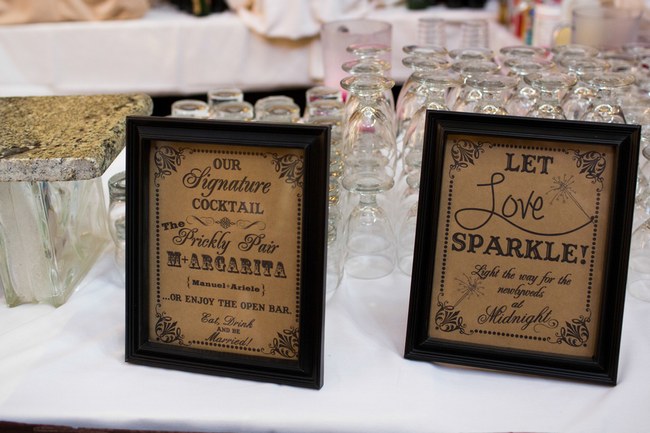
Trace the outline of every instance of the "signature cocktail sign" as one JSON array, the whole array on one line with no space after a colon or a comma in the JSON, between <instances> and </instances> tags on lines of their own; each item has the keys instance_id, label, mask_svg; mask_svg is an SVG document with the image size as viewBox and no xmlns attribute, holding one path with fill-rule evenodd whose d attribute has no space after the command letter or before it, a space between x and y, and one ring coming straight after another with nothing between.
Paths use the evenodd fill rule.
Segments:
<instances>
[{"instance_id":1,"label":"signature cocktail sign","mask_svg":"<svg viewBox=\"0 0 650 433\"><path fill-rule=\"evenodd\" d=\"M322 385L322 348L328 129L318 127L229 123L170 119L133 119L128 121L127 173L128 177L127 254L128 329L127 357L129 361L210 373L317 388Z\"/></svg>"},{"instance_id":2,"label":"signature cocktail sign","mask_svg":"<svg viewBox=\"0 0 650 433\"><path fill-rule=\"evenodd\" d=\"M639 133L637 126L593 124L432 112L428 113L413 279L406 350L407 357L615 384L635 186Z\"/></svg>"}]
</instances>

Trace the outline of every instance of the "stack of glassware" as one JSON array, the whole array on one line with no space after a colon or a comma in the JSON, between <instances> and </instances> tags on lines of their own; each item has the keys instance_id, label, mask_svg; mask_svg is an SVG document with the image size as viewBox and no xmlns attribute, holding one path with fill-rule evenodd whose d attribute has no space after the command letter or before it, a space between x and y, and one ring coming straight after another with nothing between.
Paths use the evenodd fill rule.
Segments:
<instances>
[{"instance_id":1,"label":"stack of glassware","mask_svg":"<svg viewBox=\"0 0 650 433\"><path fill-rule=\"evenodd\" d=\"M332 130L328 232L328 292L330 296L340 283L343 273L354 278L381 278L393 272L395 265L406 274L411 274L426 110L441 110L560 119L639 124L643 126L633 249L646 257L635 266L650 279L650 149L646 149L650 122L650 44L632 44L615 51L603 51L583 45L565 45L548 49L524 45L505 47L496 52L484 47L468 47L451 50L436 45L410 45L403 48L403 61L412 71L393 102L393 81L388 74L392 66L380 58L390 47L380 45L352 45L347 49L355 58L340 66L350 75L340 82L347 96L344 103L340 90L317 86L307 91L305 108L302 118L297 104L288 96L273 96L259 100L254 106L245 102L240 89L217 89L209 94L208 102L194 103L205 118L330 125ZM185 100L173 115L186 116L188 104ZM637 296L650 298L650 290Z\"/></svg>"}]
</instances>

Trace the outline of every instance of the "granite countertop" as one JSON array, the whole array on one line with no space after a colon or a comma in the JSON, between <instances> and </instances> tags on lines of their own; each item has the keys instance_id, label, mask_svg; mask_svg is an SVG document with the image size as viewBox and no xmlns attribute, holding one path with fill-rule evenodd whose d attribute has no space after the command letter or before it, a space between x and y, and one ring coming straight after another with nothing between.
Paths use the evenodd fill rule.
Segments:
<instances>
[{"instance_id":1,"label":"granite countertop","mask_svg":"<svg viewBox=\"0 0 650 433\"><path fill-rule=\"evenodd\" d=\"M131 115L150 115L153 107L151 97L142 94L114 95L49 96L35 97L10 97L0 98L0 181L53 181L84 180L101 176L125 145L125 118Z\"/></svg>"}]
</instances>

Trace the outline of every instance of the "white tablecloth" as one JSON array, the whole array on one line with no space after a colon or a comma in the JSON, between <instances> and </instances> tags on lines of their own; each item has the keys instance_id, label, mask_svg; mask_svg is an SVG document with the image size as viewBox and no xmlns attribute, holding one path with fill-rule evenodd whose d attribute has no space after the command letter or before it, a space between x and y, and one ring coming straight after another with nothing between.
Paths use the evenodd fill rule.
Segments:
<instances>
[{"instance_id":1,"label":"white tablecloth","mask_svg":"<svg viewBox=\"0 0 650 433\"><path fill-rule=\"evenodd\" d=\"M371 432L375 433L420 432L648 432L650 426L650 304L627 295L622 336L618 386L612 387L409 361L403 358L410 280L398 271L378 281L363 281L346 278L326 307L324 367L324 387L318 391L133 365L124 362L125 292L109 249L67 303L58 308L42 305L23 305L10 309L0 302L0 420L88 427L233 432ZM105 178L123 167L123 153L107 171ZM632 273L630 281L639 279Z\"/></svg>"},{"instance_id":2,"label":"white tablecloth","mask_svg":"<svg viewBox=\"0 0 650 433\"><path fill-rule=\"evenodd\" d=\"M0 96L17 96L132 92L142 92L154 95L170 95L204 93L211 88L236 86L247 92L283 88L310 87L323 79L323 66L320 40L316 37L293 40L264 37L252 31L231 11L199 18L179 12L171 7L156 7L141 20L17 25L0 27ZM490 8L483 10L464 9L450 10L441 6L413 12L402 6L373 10L366 17L390 22L393 26L392 76L398 81L405 81L410 71L401 64L402 46L417 43L417 21L420 17L433 16L453 20L485 18L490 20L490 45L494 49L520 42L496 22L496 2L489 2ZM457 28L450 30L449 44L452 48L459 38Z\"/></svg>"}]
</instances>

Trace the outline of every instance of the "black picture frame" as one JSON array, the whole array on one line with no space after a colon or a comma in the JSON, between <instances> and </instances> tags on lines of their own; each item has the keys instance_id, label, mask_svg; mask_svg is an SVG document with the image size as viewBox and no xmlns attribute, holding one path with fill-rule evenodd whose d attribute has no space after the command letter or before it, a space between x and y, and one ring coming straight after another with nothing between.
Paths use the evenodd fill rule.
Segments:
<instances>
[{"instance_id":1,"label":"black picture frame","mask_svg":"<svg viewBox=\"0 0 650 433\"><path fill-rule=\"evenodd\" d=\"M329 154L329 127L318 126L254 123L154 117L128 117L127 122L126 170L127 176L126 243L126 361L130 363L243 379L316 389L323 386L323 344L325 289L327 197ZM165 287L165 273L161 278L161 254L156 256L153 233L160 229L157 203L154 214L152 203L165 193L162 187L151 188L154 177L163 173L173 175L180 169L181 159L152 164L151 151L161 143L172 143L171 147L178 146L175 156L189 148L197 158L209 159L213 148L228 155L231 146L236 146L242 155L265 154L269 148L281 153L302 155L302 164L285 167L276 166L275 183L293 182L297 192L298 232L286 235L297 239L295 255L299 274L297 287L285 287L276 282L277 290L295 291L297 334L277 336L291 341L294 358L286 360L275 356L210 348L188 344L179 345L182 325L196 322L196 318L188 312L164 318L166 322L157 321L175 333L171 344L153 337L152 315L158 313L153 287ZM295 214L287 215L276 212L272 220L295 219ZM250 194L240 193L244 204ZM183 194L176 194L174 200L183 199ZM246 171L251 178L258 174ZM155 245L160 239L156 232ZM244 344L232 340L230 344Z\"/></svg>"},{"instance_id":2,"label":"black picture frame","mask_svg":"<svg viewBox=\"0 0 650 433\"><path fill-rule=\"evenodd\" d=\"M426 122L414 259L404 357L408 359L453 364L484 369L552 377L608 385L616 385L629 254L641 126L607 124L433 111L428 111ZM454 184L448 176L459 176L469 168L487 174L503 168L487 165L481 167L481 159L501 142L509 143L512 148L540 142L562 158L573 158L571 162L576 163L577 182L602 181L597 171L603 166L581 164L579 154L564 150L573 146L587 150L595 146L606 151L611 158L607 160L613 170L610 186L610 205L599 213L602 219L608 222L599 239L607 248L602 253L602 278L571 285L574 292L600 285L600 308L589 317L562 318L550 324L556 327L548 339L550 351L537 347L529 350L526 345L534 338L524 332L514 333L493 331L507 321L504 315L500 316L501 323L488 330L468 325L476 316L464 317L459 303L441 301L460 280L452 281L452 274L445 275L452 258L466 260L468 267L478 266L479 256L462 249L462 243L452 243L463 201L469 200L473 209L481 209L483 189L475 182L469 198L454 201ZM574 356L553 351L573 330L577 335L572 344L581 343L580 338L591 338L595 348L590 356ZM479 286L480 291L474 299L484 313L494 311L501 298L501 287L496 291ZM477 138L470 147L451 149L461 141L451 141L461 136ZM589 335L582 333L586 319L597 331ZM444 164L446 153L458 151L451 159L454 163L450 166ZM516 266L522 258L513 256L502 259ZM513 191L529 192L522 185L513 185ZM595 251L586 265L593 271ZM489 333L490 343L483 343L481 338ZM494 211L495 193L492 189L492 202ZM484 314L480 319L496 317ZM545 266L543 261L538 261L540 267Z\"/></svg>"}]
</instances>

